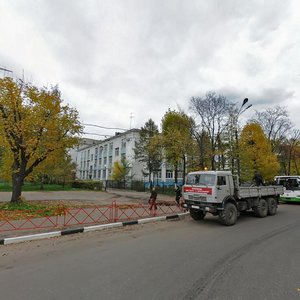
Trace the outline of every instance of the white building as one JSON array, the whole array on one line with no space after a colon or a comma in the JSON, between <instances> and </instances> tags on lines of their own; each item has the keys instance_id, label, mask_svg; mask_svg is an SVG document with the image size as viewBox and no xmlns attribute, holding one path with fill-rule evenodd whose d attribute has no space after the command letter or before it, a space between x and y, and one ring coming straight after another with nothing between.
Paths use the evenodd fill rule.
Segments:
<instances>
[{"instance_id":1,"label":"white building","mask_svg":"<svg viewBox=\"0 0 300 300\"><path fill-rule=\"evenodd\" d=\"M75 161L77 166L76 171L76 178L82 180L101 180L99 181L109 180L112 174L112 169L115 162L125 158L131 167L128 175L133 180L142 181L146 184L149 184L149 179L147 175L144 175L147 171L144 164L136 160L134 150L135 146L135 142L139 140L140 134L140 129L132 129L122 133L116 133L115 136L100 141L88 139L83 139L87 141L76 149L72 154L73 161ZM163 163L160 170L155 173L152 180L155 185L163 185L167 186L174 185L174 172L171 166L166 163ZM179 184L182 180L181 172L179 172Z\"/></svg>"},{"instance_id":2,"label":"white building","mask_svg":"<svg viewBox=\"0 0 300 300\"><path fill-rule=\"evenodd\" d=\"M115 136L109 138L101 141L93 141L93 143L77 149L77 155L75 161L77 165L76 174L76 179L87 180L98 180L103 181L109 179L112 173L113 164L117 161L121 161L122 157L126 159L130 166L129 176L133 177L134 180L143 180L142 170L143 166L135 160L134 153L135 141L139 139L139 129L132 129L123 133L116 133Z\"/></svg>"}]
</instances>

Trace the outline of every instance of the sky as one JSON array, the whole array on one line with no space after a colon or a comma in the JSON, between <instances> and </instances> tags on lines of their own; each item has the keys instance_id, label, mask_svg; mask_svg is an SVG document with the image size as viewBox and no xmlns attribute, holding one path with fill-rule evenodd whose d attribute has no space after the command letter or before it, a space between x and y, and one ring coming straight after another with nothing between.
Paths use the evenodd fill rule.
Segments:
<instances>
[{"instance_id":1,"label":"sky","mask_svg":"<svg viewBox=\"0 0 300 300\"><path fill-rule=\"evenodd\" d=\"M0 0L0 68L11 70L14 78L22 78L40 87L58 85L65 103L78 110L81 123L111 128L109 129L85 125L85 137L100 139L105 135L112 135L120 129L140 128L151 118L160 127L162 119L167 110L183 110L190 115L189 104L191 97L204 96L209 90L225 96L238 105L247 97L252 105L241 117L245 120L253 116L255 112L280 105L286 108L295 127L300 130L300 0L256 0L252 1L226 0L64 0ZM11 74L0 69L0 78Z\"/></svg>"}]
</instances>

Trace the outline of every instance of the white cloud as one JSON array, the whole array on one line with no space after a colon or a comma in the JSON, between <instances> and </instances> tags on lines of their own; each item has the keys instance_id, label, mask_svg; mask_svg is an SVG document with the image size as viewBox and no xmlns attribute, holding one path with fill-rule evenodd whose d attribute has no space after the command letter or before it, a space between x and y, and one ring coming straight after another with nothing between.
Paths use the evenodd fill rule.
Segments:
<instances>
[{"instance_id":1,"label":"white cloud","mask_svg":"<svg viewBox=\"0 0 300 300\"><path fill-rule=\"evenodd\" d=\"M24 69L25 78L38 85L58 84L65 100L79 111L82 122L97 124L109 127L129 128L130 124L136 127L142 126L151 117L158 125L168 108L177 109L178 105L187 110L190 97L204 94L209 90L220 92L234 101L241 101L247 96L255 109L262 109L275 105L286 105L296 126L300 127L300 123L295 112L300 109L299 93L300 73L299 62L300 38L298 34L300 23L299 9L300 3L296 0L284 1L278 0L238 2L234 0L222 1L140 0L89 0L85 1L73 0L47 0L43 1L23 0L8 1L0 0L0 33L1 37L0 58L0 66L13 69L15 76L21 77ZM103 132L99 129L89 128L85 131ZM130 113L134 113L134 119L130 121Z\"/></svg>"}]
</instances>

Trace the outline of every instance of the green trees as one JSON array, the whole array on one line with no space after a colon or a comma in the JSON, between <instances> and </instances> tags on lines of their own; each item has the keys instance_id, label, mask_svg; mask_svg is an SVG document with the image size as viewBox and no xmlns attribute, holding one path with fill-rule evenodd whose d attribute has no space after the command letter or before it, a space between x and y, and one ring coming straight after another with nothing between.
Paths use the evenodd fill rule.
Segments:
<instances>
[{"instance_id":1,"label":"green trees","mask_svg":"<svg viewBox=\"0 0 300 300\"><path fill-rule=\"evenodd\" d=\"M162 139L164 147L164 154L167 161L173 165L175 172L175 184L177 184L178 176L178 168L181 163L183 163L182 169L183 171L183 179L185 178L186 160L186 156L190 153L193 148L194 141L193 141L191 133L191 119L187 115L183 113L169 110L164 116L162 120Z\"/></svg>"},{"instance_id":2,"label":"green trees","mask_svg":"<svg viewBox=\"0 0 300 300\"><path fill-rule=\"evenodd\" d=\"M147 174L150 182L153 174L156 171L160 168L162 160L162 147L159 134L158 128L152 119L149 119L141 129L140 134L140 139L135 144L134 153L135 151L135 158L139 161L145 163L146 167L145 174Z\"/></svg>"},{"instance_id":3,"label":"green trees","mask_svg":"<svg viewBox=\"0 0 300 300\"><path fill-rule=\"evenodd\" d=\"M16 82L9 78L0 79L0 146L4 147L3 162L4 173L10 174L13 187L11 202L20 202L22 187L25 178L31 174L37 166L53 157L63 149L72 148L78 141L77 136L82 130L78 117L78 112L67 105L63 105L60 92L56 86L50 89L42 88L38 88L30 84L24 84L22 81Z\"/></svg>"}]
</instances>

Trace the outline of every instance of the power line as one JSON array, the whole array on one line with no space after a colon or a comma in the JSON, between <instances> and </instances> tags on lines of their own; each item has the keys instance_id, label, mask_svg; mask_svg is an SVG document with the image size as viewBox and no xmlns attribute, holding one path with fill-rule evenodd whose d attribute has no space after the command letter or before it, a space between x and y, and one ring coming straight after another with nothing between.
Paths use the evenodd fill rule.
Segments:
<instances>
[{"instance_id":1,"label":"power line","mask_svg":"<svg viewBox=\"0 0 300 300\"><path fill-rule=\"evenodd\" d=\"M13 76L13 71L10 70L2 67L0 67L0 70L3 71L4 71L4 76L5 74L5 72L11 73L11 76Z\"/></svg>"},{"instance_id":2,"label":"power line","mask_svg":"<svg viewBox=\"0 0 300 300\"><path fill-rule=\"evenodd\" d=\"M99 134L95 133L83 132L83 134L92 135L102 136L106 138L111 137L114 135L109 135Z\"/></svg>"},{"instance_id":3,"label":"power line","mask_svg":"<svg viewBox=\"0 0 300 300\"><path fill-rule=\"evenodd\" d=\"M104 136L106 138L112 137L113 135L106 134L102 134L91 132L83 132L83 134L94 135L100 136Z\"/></svg>"},{"instance_id":4,"label":"power line","mask_svg":"<svg viewBox=\"0 0 300 300\"><path fill-rule=\"evenodd\" d=\"M119 128L115 128L102 126L93 124L81 123L82 125L87 126L91 126L100 128L105 129L120 130L126 131L129 129Z\"/></svg>"}]
</instances>

